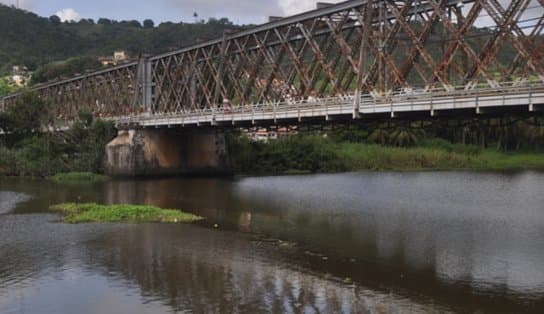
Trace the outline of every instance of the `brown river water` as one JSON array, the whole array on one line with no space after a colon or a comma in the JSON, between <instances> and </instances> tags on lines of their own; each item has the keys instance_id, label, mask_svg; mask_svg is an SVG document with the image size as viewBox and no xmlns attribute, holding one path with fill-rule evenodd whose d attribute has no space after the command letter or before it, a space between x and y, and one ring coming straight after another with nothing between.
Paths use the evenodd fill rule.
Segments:
<instances>
[{"instance_id":1,"label":"brown river water","mask_svg":"<svg viewBox=\"0 0 544 314\"><path fill-rule=\"evenodd\" d=\"M58 184L42 180L0 178L0 313L404 313L544 313L544 172L499 173L451 172L427 172L423 173L362 173L222 179L183 178L115 181L95 184ZM204 222L191 225L167 224L62 224L58 216L47 211L50 204L69 202L151 204L168 208L177 208L206 217Z\"/></svg>"}]
</instances>

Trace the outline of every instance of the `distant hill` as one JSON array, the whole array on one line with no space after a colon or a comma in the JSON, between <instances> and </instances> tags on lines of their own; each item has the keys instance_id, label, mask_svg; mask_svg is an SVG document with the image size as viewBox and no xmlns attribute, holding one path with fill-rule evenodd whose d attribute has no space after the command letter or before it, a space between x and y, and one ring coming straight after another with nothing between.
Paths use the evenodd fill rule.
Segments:
<instances>
[{"instance_id":1,"label":"distant hill","mask_svg":"<svg viewBox=\"0 0 544 314\"><path fill-rule=\"evenodd\" d=\"M192 44L200 40L207 40L221 36L224 30L242 30L244 26L233 25L228 19L212 19L193 24L183 23L162 23L155 27L149 19L142 24L138 21L117 21L106 19L100 19L96 22L90 19L84 19L76 23L61 23L57 17L45 18L29 12L0 4L0 74L8 72L12 65L26 65L31 71L50 62L63 60L75 57L96 57L112 55L114 50L123 49L133 56L143 53L154 54L176 49Z\"/></svg>"}]
</instances>

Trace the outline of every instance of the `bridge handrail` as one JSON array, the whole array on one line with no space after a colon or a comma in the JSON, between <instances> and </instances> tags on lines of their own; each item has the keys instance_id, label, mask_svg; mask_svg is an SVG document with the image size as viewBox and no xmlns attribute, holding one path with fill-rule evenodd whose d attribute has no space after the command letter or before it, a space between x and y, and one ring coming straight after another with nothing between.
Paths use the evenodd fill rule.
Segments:
<instances>
[{"instance_id":1,"label":"bridge handrail","mask_svg":"<svg viewBox=\"0 0 544 314\"><path fill-rule=\"evenodd\" d=\"M217 114L221 115L238 114L253 112L269 112L275 110L293 110L308 109L315 108L317 104L325 107L334 106L353 106L354 94L346 94L337 96L320 98L314 98L299 100L255 104L247 106L220 107L211 108L179 113L177 112L156 112L148 116L151 118L174 116L181 114L187 117L193 117ZM409 94L400 92L382 96L374 97L369 94L361 95L361 106L369 105L388 104L393 102L410 101L414 102L419 101L443 99L449 97L454 97L493 96L499 94L508 94L512 95L524 93L544 92L544 83L534 83L536 84L503 87L499 88L477 88L468 90L456 88L455 90L449 91L441 89L435 89ZM139 117L145 117L145 115L136 115Z\"/></svg>"}]
</instances>

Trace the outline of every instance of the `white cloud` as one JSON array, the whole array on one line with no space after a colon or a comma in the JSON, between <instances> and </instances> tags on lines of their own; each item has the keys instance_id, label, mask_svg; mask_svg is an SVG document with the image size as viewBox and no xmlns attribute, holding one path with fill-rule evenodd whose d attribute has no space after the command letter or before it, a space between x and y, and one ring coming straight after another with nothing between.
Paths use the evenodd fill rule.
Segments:
<instances>
[{"instance_id":1,"label":"white cloud","mask_svg":"<svg viewBox=\"0 0 544 314\"><path fill-rule=\"evenodd\" d=\"M70 21L74 21L76 22L80 20L81 18L80 14L75 11L75 10L71 8L67 8L56 12L56 15L60 18L62 22Z\"/></svg>"}]
</instances>

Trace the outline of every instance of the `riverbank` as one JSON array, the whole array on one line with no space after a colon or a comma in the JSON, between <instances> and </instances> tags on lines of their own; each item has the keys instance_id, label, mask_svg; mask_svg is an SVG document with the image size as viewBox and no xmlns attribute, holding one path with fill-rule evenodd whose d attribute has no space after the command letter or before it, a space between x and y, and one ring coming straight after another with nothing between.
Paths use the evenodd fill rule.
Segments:
<instances>
[{"instance_id":1,"label":"riverbank","mask_svg":"<svg viewBox=\"0 0 544 314\"><path fill-rule=\"evenodd\" d=\"M537 152L524 152L506 153L471 145L452 144L440 139L425 140L411 147L400 147L363 143L337 142L321 136L296 136L268 143L257 143L239 139L232 147L234 169L236 173L263 175L340 172L359 171L416 171L439 170L518 170L528 169L539 170L544 170L544 154Z\"/></svg>"},{"instance_id":2,"label":"riverbank","mask_svg":"<svg viewBox=\"0 0 544 314\"><path fill-rule=\"evenodd\" d=\"M419 147L405 148L386 147L377 145L359 144L339 144L336 152L349 171L378 171L383 170L406 171L439 170L530 170L544 170L544 153L504 153L491 150L482 150L474 152L453 151L440 148Z\"/></svg>"},{"instance_id":3,"label":"riverbank","mask_svg":"<svg viewBox=\"0 0 544 314\"><path fill-rule=\"evenodd\" d=\"M544 153L534 152L514 152L506 153L491 149L482 149L476 146L453 144L440 140L425 141L413 147L397 147L374 144L341 142L337 142L318 136L297 136L268 143L258 143L242 139L229 144L234 174L251 175L278 175L364 171L419 171L442 170L485 170L498 171L521 170L544 170ZM107 176L90 172L55 172L56 167L48 168L46 163L39 163L38 171L25 170L19 171L20 165L35 164L35 160L22 158L17 160L8 154L0 157L0 176L27 176L50 177L52 181L60 183L89 183L109 180ZM89 170L100 170L95 167ZM0 149L0 153L7 151Z\"/></svg>"}]
</instances>

